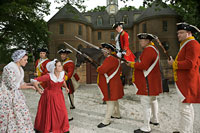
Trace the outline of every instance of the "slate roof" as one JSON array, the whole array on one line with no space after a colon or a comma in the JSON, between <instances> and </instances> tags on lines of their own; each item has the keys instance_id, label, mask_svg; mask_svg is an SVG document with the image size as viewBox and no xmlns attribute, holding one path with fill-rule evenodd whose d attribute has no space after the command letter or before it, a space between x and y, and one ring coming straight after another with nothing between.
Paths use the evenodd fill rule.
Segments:
<instances>
[{"instance_id":1,"label":"slate roof","mask_svg":"<svg viewBox=\"0 0 200 133\"><path fill-rule=\"evenodd\" d=\"M154 17L163 16L177 16L177 13L169 7L165 7L165 8L160 5L158 5L155 3L153 3L152 6L147 8L136 21L136 22L140 22L147 19Z\"/></svg>"},{"instance_id":2,"label":"slate roof","mask_svg":"<svg viewBox=\"0 0 200 133\"><path fill-rule=\"evenodd\" d=\"M63 8L58 11L48 22L49 23L61 20L68 20L72 21L79 22L86 24L90 24L89 23L85 17L75 8L71 5L70 4L66 4Z\"/></svg>"}]
</instances>

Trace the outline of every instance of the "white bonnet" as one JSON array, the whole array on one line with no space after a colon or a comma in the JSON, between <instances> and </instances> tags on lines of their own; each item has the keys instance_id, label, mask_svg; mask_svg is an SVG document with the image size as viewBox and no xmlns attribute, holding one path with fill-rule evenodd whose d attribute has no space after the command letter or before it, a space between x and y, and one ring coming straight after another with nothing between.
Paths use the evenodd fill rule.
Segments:
<instances>
[{"instance_id":1,"label":"white bonnet","mask_svg":"<svg viewBox=\"0 0 200 133\"><path fill-rule=\"evenodd\" d=\"M27 54L26 50L24 50L20 49L22 50L17 50L12 54L11 58L12 58L14 62L16 62L20 60Z\"/></svg>"},{"instance_id":2,"label":"white bonnet","mask_svg":"<svg viewBox=\"0 0 200 133\"><path fill-rule=\"evenodd\" d=\"M46 66L47 70L51 73L54 73L55 65L57 59L53 59L55 60L48 62Z\"/></svg>"}]
</instances>

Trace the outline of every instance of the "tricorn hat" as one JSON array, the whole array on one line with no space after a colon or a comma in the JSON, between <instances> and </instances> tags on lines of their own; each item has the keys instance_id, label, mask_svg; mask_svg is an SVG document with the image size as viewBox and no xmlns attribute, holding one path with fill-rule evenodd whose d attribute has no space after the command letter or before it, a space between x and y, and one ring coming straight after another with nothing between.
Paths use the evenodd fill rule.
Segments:
<instances>
[{"instance_id":1,"label":"tricorn hat","mask_svg":"<svg viewBox=\"0 0 200 133\"><path fill-rule=\"evenodd\" d=\"M113 24L112 28L115 29L119 26L124 24L124 22L115 22L117 23Z\"/></svg>"},{"instance_id":2,"label":"tricorn hat","mask_svg":"<svg viewBox=\"0 0 200 133\"><path fill-rule=\"evenodd\" d=\"M44 52L48 53L48 49L46 48L40 48L39 47L38 52Z\"/></svg>"},{"instance_id":3,"label":"tricorn hat","mask_svg":"<svg viewBox=\"0 0 200 133\"><path fill-rule=\"evenodd\" d=\"M152 34L148 33L141 33L137 34L137 37L140 39L147 39L151 41L151 40L155 39L159 38L158 37Z\"/></svg>"},{"instance_id":4,"label":"tricorn hat","mask_svg":"<svg viewBox=\"0 0 200 133\"><path fill-rule=\"evenodd\" d=\"M109 48L113 51L115 51L116 47L113 45L109 43L104 43L106 42L102 43L101 42L101 46L104 48L108 48L109 50Z\"/></svg>"},{"instance_id":5,"label":"tricorn hat","mask_svg":"<svg viewBox=\"0 0 200 133\"><path fill-rule=\"evenodd\" d=\"M60 49L57 53L59 54L64 53L68 54L73 53L70 49Z\"/></svg>"},{"instance_id":6,"label":"tricorn hat","mask_svg":"<svg viewBox=\"0 0 200 133\"><path fill-rule=\"evenodd\" d=\"M200 30L195 26L189 24L185 22L183 22L175 24L177 25L177 30L184 30L191 31L193 33L200 32Z\"/></svg>"}]
</instances>

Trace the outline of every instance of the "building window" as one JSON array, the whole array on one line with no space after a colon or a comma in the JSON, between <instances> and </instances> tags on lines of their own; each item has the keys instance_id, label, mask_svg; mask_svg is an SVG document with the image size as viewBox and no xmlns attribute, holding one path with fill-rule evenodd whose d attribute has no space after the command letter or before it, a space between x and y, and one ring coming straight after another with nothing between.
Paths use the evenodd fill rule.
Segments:
<instances>
[{"instance_id":1,"label":"building window","mask_svg":"<svg viewBox=\"0 0 200 133\"><path fill-rule=\"evenodd\" d=\"M98 32L98 40L101 40L102 36L101 38L101 32Z\"/></svg>"},{"instance_id":2,"label":"building window","mask_svg":"<svg viewBox=\"0 0 200 133\"><path fill-rule=\"evenodd\" d=\"M114 31L113 33L112 31L110 35L112 36L110 36L111 40L115 40L115 36Z\"/></svg>"},{"instance_id":3,"label":"building window","mask_svg":"<svg viewBox=\"0 0 200 133\"><path fill-rule=\"evenodd\" d=\"M98 16L97 21L97 26L102 26L103 25L103 21L101 16Z\"/></svg>"},{"instance_id":4,"label":"building window","mask_svg":"<svg viewBox=\"0 0 200 133\"><path fill-rule=\"evenodd\" d=\"M128 24L128 17L129 16L125 15L124 14L123 19L124 24Z\"/></svg>"},{"instance_id":5,"label":"building window","mask_svg":"<svg viewBox=\"0 0 200 133\"><path fill-rule=\"evenodd\" d=\"M114 16L111 16L110 19L110 25L113 25L115 23L115 19Z\"/></svg>"},{"instance_id":6,"label":"building window","mask_svg":"<svg viewBox=\"0 0 200 133\"><path fill-rule=\"evenodd\" d=\"M168 25L167 21L163 21L163 31L167 31L168 27Z\"/></svg>"},{"instance_id":7,"label":"building window","mask_svg":"<svg viewBox=\"0 0 200 133\"><path fill-rule=\"evenodd\" d=\"M142 26L143 28L142 27L143 33L145 33L147 32L147 27L145 22Z\"/></svg>"},{"instance_id":8,"label":"building window","mask_svg":"<svg viewBox=\"0 0 200 133\"><path fill-rule=\"evenodd\" d=\"M59 34L64 34L64 24L59 24Z\"/></svg>"},{"instance_id":9,"label":"building window","mask_svg":"<svg viewBox=\"0 0 200 133\"><path fill-rule=\"evenodd\" d=\"M80 24L78 30L78 35L82 35L82 26Z\"/></svg>"}]
</instances>

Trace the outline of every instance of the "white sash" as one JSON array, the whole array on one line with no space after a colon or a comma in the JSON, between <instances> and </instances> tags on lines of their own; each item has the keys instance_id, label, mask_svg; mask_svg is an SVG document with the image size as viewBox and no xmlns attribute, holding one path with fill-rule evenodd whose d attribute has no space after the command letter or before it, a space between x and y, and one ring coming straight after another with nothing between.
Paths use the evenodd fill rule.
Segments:
<instances>
[{"instance_id":1,"label":"white sash","mask_svg":"<svg viewBox=\"0 0 200 133\"><path fill-rule=\"evenodd\" d=\"M115 76L119 69L120 65L120 61L119 60L119 64L116 70L109 76L106 74L103 75L106 77L106 81L108 84L110 80Z\"/></svg>"},{"instance_id":2,"label":"white sash","mask_svg":"<svg viewBox=\"0 0 200 133\"><path fill-rule=\"evenodd\" d=\"M68 60L64 62L63 63L63 67L66 63L73 62L72 60Z\"/></svg>"},{"instance_id":3,"label":"white sash","mask_svg":"<svg viewBox=\"0 0 200 133\"><path fill-rule=\"evenodd\" d=\"M149 70L144 70L143 72L145 77L147 77L150 72L152 71L159 59L159 52L158 51L154 46L150 45L147 47L152 47L157 53L158 54L156 59L152 65L147 69Z\"/></svg>"},{"instance_id":4,"label":"white sash","mask_svg":"<svg viewBox=\"0 0 200 133\"><path fill-rule=\"evenodd\" d=\"M74 76L75 72L76 74L75 69L74 71L71 78L74 88L75 91L80 85L78 82L78 80L77 82ZM68 63L70 62L74 62L72 60L68 60L64 62L63 61L63 66Z\"/></svg>"},{"instance_id":5,"label":"white sash","mask_svg":"<svg viewBox=\"0 0 200 133\"><path fill-rule=\"evenodd\" d=\"M39 62L38 63L37 67L41 73L42 72L43 72L40 66L41 66L41 64L47 60L49 59L47 58L43 60Z\"/></svg>"},{"instance_id":6,"label":"white sash","mask_svg":"<svg viewBox=\"0 0 200 133\"><path fill-rule=\"evenodd\" d=\"M189 41L194 40L196 39L191 39L189 40L188 40L180 47L179 52L181 51L181 50Z\"/></svg>"}]
</instances>

